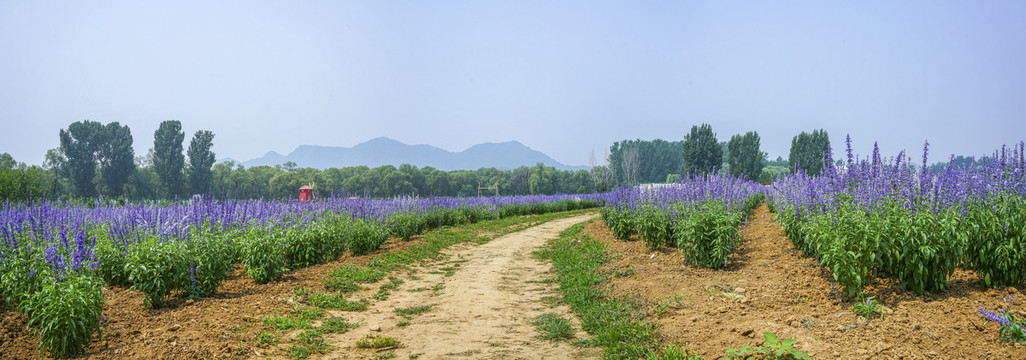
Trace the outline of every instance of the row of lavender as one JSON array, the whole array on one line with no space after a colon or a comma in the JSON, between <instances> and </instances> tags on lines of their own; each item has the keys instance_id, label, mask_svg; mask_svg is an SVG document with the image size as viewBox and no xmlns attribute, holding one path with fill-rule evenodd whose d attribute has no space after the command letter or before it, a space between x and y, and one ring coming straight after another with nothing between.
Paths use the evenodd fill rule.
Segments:
<instances>
[{"instance_id":1,"label":"row of lavender","mask_svg":"<svg viewBox=\"0 0 1026 360\"><path fill-rule=\"evenodd\" d=\"M779 211L778 220L795 246L831 269L834 277L848 295L858 296L878 274L888 274L898 279L903 288L919 293L943 291L948 282L948 278L958 266L975 270L984 286L1021 285L1026 279L1026 166L1023 142L1013 149L1003 148L984 160L970 165L957 165L954 156L948 166L935 170L909 165L910 160L903 152L890 159L882 159L877 148L869 158L858 159L852 154L850 136L847 140L847 161L841 166L835 166L829 152L823 176L813 177L800 173L780 179L774 183L770 205ZM927 162L928 142L923 150L923 165Z\"/></svg>"},{"instance_id":2,"label":"row of lavender","mask_svg":"<svg viewBox=\"0 0 1026 360\"><path fill-rule=\"evenodd\" d=\"M747 216L753 208L763 201L764 189L761 185L722 174L688 178L670 185L647 187L621 187L612 192L602 210L603 218L615 237L626 240L637 232L651 249L664 245L679 248L689 263L710 268L720 268L727 265L729 255L739 244L743 236L738 229L746 220Z\"/></svg>"},{"instance_id":3,"label":"row of lavender","mask_svg":"<svg viewBox=\"0 0 1026 360\"><path fill-rule=\"evenodd\" d=\"M406 198L386 200L334 197L307 204L259 201L201 200L187 205L163 206L135 205L89 208L57 202L23 205L5 204L0 211L0 296L29 319L29 327L40 334L40 348L59 358L80 353L98 329L103 305L102 288L107 285L131 286L145 294L144 305L158 308L173 293L192 298L203 298L215 292L234 264L241 263L254 282L266 283L286 271L329 261L347 252L361 254L376 250L389 235L407 239L428 229L503 217L570 210L597 206L605 200L600 194L481 198Z\"/></svg>"}]
</instances>

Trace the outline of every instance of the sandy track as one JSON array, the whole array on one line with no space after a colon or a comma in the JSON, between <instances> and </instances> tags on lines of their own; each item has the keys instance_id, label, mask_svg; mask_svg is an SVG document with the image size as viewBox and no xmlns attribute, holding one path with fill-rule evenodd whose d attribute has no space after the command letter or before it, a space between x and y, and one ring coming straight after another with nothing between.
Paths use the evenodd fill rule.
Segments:
<instances>
[{"instance_id":1,"label":"sandy track","mask_svg":"<svg viewBox=\"0 0 1026 360\"><path fill-rule=\"evenodd\" d=\"M566 305L550 307L541 302L544 296L559 297L556 284L538 282L552 277L549 264L534 259L530 254L571 225L595 218L595 213L569 218L556 220L497 238L483 245L454 247L445 252L445 259L423 267L386 300L376 302L365 312L343 314L352 321L362 322L363 326L347 333L333 336L328 340L338 348L325 358L370 358L376 353L354 347L355 341L369 334L391 336L401 341L403 346L394 350L398 358L443 359L555 359L597 357L597 350L573 347L566 341L555 342L538 339L536 331L529 321L537 315L554 312L573 319L579 338L584 337L578 322ZM421 305L434 305L427 313L407 318L395 314L394 309ZM399 326L404 321L410 325ZM371 330L380 327L380 331Z\"/></svg>"}]
</instances>

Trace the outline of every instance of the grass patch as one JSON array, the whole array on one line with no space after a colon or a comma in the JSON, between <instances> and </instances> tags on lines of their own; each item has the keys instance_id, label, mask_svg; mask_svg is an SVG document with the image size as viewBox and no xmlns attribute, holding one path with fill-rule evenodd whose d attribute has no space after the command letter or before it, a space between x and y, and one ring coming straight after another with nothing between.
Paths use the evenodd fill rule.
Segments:
<instances>
[{"instance_id":1,"label":"grass patch","mask_svg":"<svg viewBox=\"0 0 1026 360\"><path fill-rule=\"evenodd\" d=\"M349 323L344 319L340 317L333 317L331 318L325 319L319 329L323 333L344 333L352 329L355 329L361 325L357 323Z\"/></svg>"},{"instance_id":2,"label":"grass patch","mask_svg":"<svg viewBox=\"0 0 1026 360\"><path fill-rule=\"evenodd\" d=\"M537 316L530 323L535 326L538 332L540 333L539 338L547 340L559 340L572 339L574 335L573 327L569 320L555 313L548 313Z\"/></svg>"},{"instance_id":3,"label":"grass patch","mask_svg":"<svg viewBox=\"0 0 1026 360\"><path fill-rule=\"evenodd\" d=\"M429 305L412 306L403 308L395 308L394 311L396 314L405 317L410 317L420 315L430 310L436 304L431 304Z\"/></svg>"},{"instance_id":4,"label":"grass patch","mask_svg":"<svg viewBox=\"0 0 1026 360\"><path fill-rule=\"evenodd\" d=\"M292 309L288 315L282 316L276 314L264 317L262 321L265 326L281 331L289 331L299 329L308 329L312 328L312 321L320 318L324 315L324 311L318 308L306 306L297 306Z\"/></svg>"},{"instance_id":5,"label":"grass patch","mask_svg":"<svg viewBox=\"0 0 1026 360\"><path fill-rule=\"evenodd\" d=\"M546 307L551 308L553 308L558 307L561 301L558 297L554 296L543 296L540 300Z\"/></svg>"},{"instance_id":6,"label":"grass patch","mask_svg":"<svg viewBox=\"0 0 1026 360\"><path fill-rule=\"evenodd\" d=\"M399 327L405 327L411 325L411 322L408 320L401 320L403 321L399 321L396 326Z\"/></svg>"},{"instance_id":7,"label":"grass patch","mask_svg":"<svg viewBox=\"0 0 1026 360\"><path fill-rule=\"evenodd\" d=\"M328 289L349 293L361 290L363 287L358 284L365 284L376 283L385 277L385 272L377 269L365 266L353 264L349 264L339 268L332 270L327 279L322 281Z\"/></svg>"},{"instance_id":8,"label":"grass patch","mask_svg":"<svg viewBox=\"0 0 1026 360\"><path fill-rule=\"evenodd\" d=\"M380 301L387 300L391 293L389 290L383 289L379 289L379 291L373 295L372 296L373 299Z\"/></svg>"},{"instance_id":9,"label":"grass patch","mask_svg":"<svg viewBox=\"0 0 1026 360\"><path fill-rule=\"evenodd\" d=\"M299 334L298 339L298 344L294 345L289 348L289 357L296 359L306 359L313 354L326 354L334 348L326 343L321 332L317 330L306 330Z\"/></svg>"},{"instance_id":10,"label":"grass patch","mask_svg":"<svg viewBox=\"0 0 1026 360\"><path fill-rule=\"evenodd\" d=\"M266 348L270 346L276 345L278 342L278 338L276 334L270 332L262 331L257 337L257 346L262 348Z\"/></svg>"},{"instance_id":11,"label":"grass patch","mask_svg":"<svg viewBox=\"0 0 1026 360\"><path fill-rule=\"evenodd\" d=\"M307 292L301 294L310 305L320 308L344 311L361 311L366 310L369 306L369 301L365 299L355 301L346 299L344 295L339 293Z\"/></svg>"},{"instance_id":12,"label":"grass patch","mask_svg":"<svg viewBox=\"0 0 1026 360\"><path fill-rule=\"evenodd\" d=\"M604 358L622 359L655 358L662 353L680 351L674 347L670 349L660 347L655 332L655 324L644 320L645 309L641 308L625 299L609 298L605 296L600 285L608 281L600 272L600 266L611 258L606 250L606 245L581 233L585 223L580 223L573 226L562 232L559 238L550 242L536 254L541 258L553 262L564 300L581 320L583 330L593 336L581 343L600 346L605 350Z\"/></svg>"},{"instance_id":13,"label":"grass patch","mask_svg":"<svg viewBox=\"0 0 1026 360\"><path fill-rule=\"evenodd\" d=\"M379 289L384 290L394 290L398 289L399 285L403 284L405 282L404 281L394 276L388 276L389 280L389 282L382 285L381 285Z\"/></svg>"},{"instance_id":14,"label":"grass patch","mask_svg":"<svg viewBox=\"0 0 1026 360\"><path fill-rule=\"evenodd\" d=\"M392 337L380 335L368 335L356 341L355 345L359 348L381 349L400 346L401 342Z\"/></svg>"}]
</instances>

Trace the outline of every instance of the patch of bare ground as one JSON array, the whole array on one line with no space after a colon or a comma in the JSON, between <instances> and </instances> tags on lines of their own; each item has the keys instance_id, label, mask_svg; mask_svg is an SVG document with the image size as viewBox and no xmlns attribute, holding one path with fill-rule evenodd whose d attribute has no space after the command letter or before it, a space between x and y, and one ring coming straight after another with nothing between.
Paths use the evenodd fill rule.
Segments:
<instances>
[{"instance_id":1,"label":"patch of bare ground","mask_svg":"<svg viewBox=\"0 0 1026 360\"><path fill-rule=\"evenodd\" d=\"M567 306L551 300L559 298L558 285L546 280L552 277L549 264L534 259L530 254L571 225L595 218L594 213L548 222L528 229L503 236L481 245L459 245L444 251L444 258L407 274L405 282L385 300L374 302L367 311L351 314L352 320L366 325L344 334L332 335L327 341L338 348L325 357L349 359L375 358L379 353L374 350L356 348L356 341L369 335L389 336L403 344L392 350L399 358L445 359L577 359L598 357L598 348L584 349L572 346L566 341L540 340L530 320L543 313L556 313L572 320L579 339L587 335L580 331L580 325ZM422 314L402 315L395 309L411 309L420 306L430 306Z\"/></svg>"},{"instance_id":2,"label":"patch of bare ground","mask_svg":"<svg viewBox=\"0 0 1026 360\"><path fill-rule=\"evenodd\" d=\"M795 249L763 203L750 216L744 231L745 243L731 256L729 265L721 271L683 265L683 258L676 249L663 248L654 251L647 249L642 241L617 241L601 221L591 222L584 230L609 245L608 251L615 256L603 269L614 276L610 283L612 296L626 296L650 305L648 317L659 324L659 333L665 343L678 343L700 351L705 358L721 358L725 348L761 344L764 331L799 340L796 347L818 359L1026 359L1026 346L1000 341L996 324L984 322L978 311L981 306L994 311L1001 303L1001 298L1009 294L1019 298L1020 292L1011 286L982 290L974 272L957 269L944 293L922 295L901 291L895 280L880 278L869 289L886 308L887 317L866 322L852 313L852 301L841 297L829 271Z\"/></svg>"}]
</instances>

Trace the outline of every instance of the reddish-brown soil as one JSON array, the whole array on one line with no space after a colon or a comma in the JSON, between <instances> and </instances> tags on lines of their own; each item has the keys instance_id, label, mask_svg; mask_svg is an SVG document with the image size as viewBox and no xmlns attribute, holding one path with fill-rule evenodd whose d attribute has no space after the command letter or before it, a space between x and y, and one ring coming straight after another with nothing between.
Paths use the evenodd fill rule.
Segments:
<instances>
[{"instance_id":1,"label":"reddish-brown soil","mask_svg":"<svg viewBox=\"0 0 1026 360\"><path fill-rule=\"evenodd\" d=\"M238 266L214 296L198 301L171 300L162 308L153 310L142 307L143 295L139 292L119 287L110 287L102 292L106 302L103 310L102 335L92 342L83 358L94 359L223 359L273 356L284 357L290 339L282 337L280 346L259 347L257 343L257 335L263 331L273 332L261 324L261 317L272 314L282 314L292 307L293 290L306 287L324 292L322 280L332 270L345 264L364 263L381 252L397 251L422 241L422 235L410 241L390 239L375 253L357 257L345 256L335 261L290 272L274 282L260 285L248 278ZM31 359L40 358L37 348L38 338L25 330L25 319L15 312L5 310L0 316L0 359Z\"/></svg>"},{"instance_id":2,"label":"reddish-brown soil","mask_svg":"<svg viewBox=\"0 0 1026 360\"><path fill-rule=\"evenodd\" d=\"M806 351L815 359L1026 359L1026 346L999 340L997 324L985 322L978 312L980 306L996 311L1007 294L1026 301L1015 287L982 290L974 272L961 270L955 272L945 292L920 296L903 290L892 279L878 279L869 289L886 308L886 318L866 322L852 313L853 301L841 297L829 271L795 249L763 203L749 218L745 232L745 242L730 258L729 266L719 271L683 265L682 256L674 249L648 250L642 241L617 241L601 221L592 222L584 230L607 244L614 259L605 266L608 274L619 274L610 283L613 296L626 296L649 305L648 318L658 323L661 339L668 344L676 343L700 351L707 360L723 357L725 348L763 344L762 332L772 332L784 338L798 339L797 348ZM1023 314L1021 308L1009 310Z\"/></svg>"}]
</instances>

